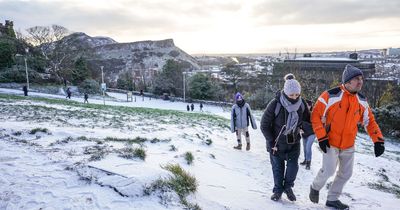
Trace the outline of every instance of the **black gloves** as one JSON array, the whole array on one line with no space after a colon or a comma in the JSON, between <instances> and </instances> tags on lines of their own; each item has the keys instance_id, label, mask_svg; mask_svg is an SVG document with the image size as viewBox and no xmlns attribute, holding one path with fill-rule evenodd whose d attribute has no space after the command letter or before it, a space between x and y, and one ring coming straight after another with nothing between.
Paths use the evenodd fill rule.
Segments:
<instances>
[{"instance_id":1,"label":"black gloves","mask_svg":"<svg viewBox=\"0 0 400 210\"><path fill-rule=\"evenodd\" d=\"M374 145L374 152L376 157L378 157L383 154L385 150L384 143L385 142L375 142Z\"/></svg>"},{"instance_id":2,"label":"black gloves","mask_svg":"<svg viewBox=\"0 0 400 210\"><path fill-rule=\"evenodd\" d=\"M321 140L319 140L319 145L321 149L324 153L327 153L327 147L330 148L330 146L327 136L325 139Z\"/></svg>"}]
</instances>

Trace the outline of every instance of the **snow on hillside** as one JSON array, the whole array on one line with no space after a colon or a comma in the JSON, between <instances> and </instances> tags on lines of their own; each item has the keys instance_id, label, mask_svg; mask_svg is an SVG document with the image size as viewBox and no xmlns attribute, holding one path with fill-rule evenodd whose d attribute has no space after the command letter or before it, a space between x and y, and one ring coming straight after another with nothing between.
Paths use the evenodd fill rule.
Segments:
<instances>
[{"instance_id":1,"label":"snow on hillside","mask_svg":"<svg viewBox=\"0 0 400 210\"><path fill-rule=\"evenodd\" d=\"M300 168L294 189L297 198L297 202L289 202L284 195L281 202L274 202L270 200L273 183L272 172L268 154L265 150L265 141L259 129L250 131L252 146L250 151L238 151L231 149L235 144L235 136L229 130L229 112L219 107L205 106L205 112L186 112L186 103L147 99L127 102L124 94L108 94L115 99L108 98L104 108L102 99L89 98L90 105L85 105L82 98L67 100L62 96L30 92L30 96L25 98L16 95L22 95L22 90L0 89L0 169L2 175L0 179L0 209L178 209L185 208L175 192L167 189L144 192L157 180L166 180L172 173L165 169L166 164L178 164L186 171L195 177L198 183L197 191L185 198L190 204L197 205L203 209L323 209L327 193L326 189L321 190L320 204L313 204L308 199L309 186L321 166L321 156L317 144L313 144L313 161L310 171ZM400 146L396 144L386 143L386 153L380 158L374 158L372 143L365 134L358 135L353 177L345 187L341 200L349 204L352 209L396 209L399 202ZM145 159L135 158L128 159L123 157L129 149L143 149L146 155ZM185 155L189 151L194 157L193 164L188 164ZM53 98L44 100L39 97ZM259 119L262 112L257 112ZM145 109L139 107L157 108Z\"/></svg>"}]
</instances>

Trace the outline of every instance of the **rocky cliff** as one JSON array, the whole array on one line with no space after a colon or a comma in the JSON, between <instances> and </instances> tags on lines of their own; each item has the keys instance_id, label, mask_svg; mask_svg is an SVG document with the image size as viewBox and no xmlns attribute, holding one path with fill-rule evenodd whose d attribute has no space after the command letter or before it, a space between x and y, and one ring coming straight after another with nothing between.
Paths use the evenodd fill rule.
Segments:
<instances>
[{"instance_id":1,"label":"rocky cliff","mask_svg":"<svg viewBox=\"0 0 400 210\"><path fill-rule=\"evenodd\" d=\"M142 41L127 43L118 43L112 39L107 37L91 37L83 33L74 33L64 38L55 46L57 46L54 50L60 51L72 55L71 60L79 56L85 57L89 63L89 67L96 72L97 68L100 72L100 66L104 66L104 70L107 80L112 83L116 81L121 73L129 71L139 71L144 72L152 70L161 70L167 60L172 59L185 63L189 69L199 69L199 66L196 60L191 56L182 50L176 47L172 39L169 39L157 41Z\"/></svg>"}]
</instances>

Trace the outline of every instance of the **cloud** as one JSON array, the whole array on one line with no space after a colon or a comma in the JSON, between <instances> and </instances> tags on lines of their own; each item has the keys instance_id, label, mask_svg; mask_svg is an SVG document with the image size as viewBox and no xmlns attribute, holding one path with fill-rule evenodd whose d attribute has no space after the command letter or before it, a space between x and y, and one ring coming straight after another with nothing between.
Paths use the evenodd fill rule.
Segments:
<instances>
[{"instance_id":1,"label":"cloud","mask_svg":"<svg viewBox=\"0 0 400 210\"><path fill-rule=\"evenodd\" d=\"M358 48L372 46L391 46L398 42L400 14L400 0L387 0L383 1L373 0L325 0L321 1L309 0L207 0L95 0L0 0L0 23L6 19L13 20L15 28L24 31L26 28L39 25L46 26L53 24L61 25L73 31L86 33L91 36L108 36L119 42L127 42L173 38L177 45L188 52L261 52L270 49L276 49L284 47L325 48L331 48L357 44Z\"/></svg>"},{"instance_id":2,"label":"cloud","mask_svg":"<svg viewBox=\"0 0 400 210\"><path fill-rule=\"evenodd\" d=\"M207 20L217 13L234 12L240 9L239 3L233 3L205 1L201 3L194 3L194 1L179 1L175 0L165 1L137 1L129 0L111 1L112 3L105 1L45 1L41 0L23 1L0 1L0 19L12 19L17 25L20 24L25 28L37 25L48 25L53 23L72 28L83 29L90 31L98 29L105 30L134 30L138 33L157 32L161 32L177 30L195 30L208 25Z\"/></svg>"},{"instance_id":3,"label":"cloud","mask_svg":"<svg viewBox=\"0 0 400 210\"><path fill-rule=\"evenodd\" d=\"M293 1L287 0L269 0L258 3L253 7L252 16L256 19L259 24L274 25L294 25L317 24L346 23L360 21L377 18L387 18L400 17L400 1L396 0L387 0L383 1L377 0L325 0L321 1L317 0L297 0Z\"/></svg>"}]
</instances>

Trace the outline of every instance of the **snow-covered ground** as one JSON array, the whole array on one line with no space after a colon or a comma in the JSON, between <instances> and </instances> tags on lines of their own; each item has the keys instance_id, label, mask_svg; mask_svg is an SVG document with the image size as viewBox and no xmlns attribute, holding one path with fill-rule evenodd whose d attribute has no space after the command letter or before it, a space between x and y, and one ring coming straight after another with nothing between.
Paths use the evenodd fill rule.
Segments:
<instances>
[{"instance_id":1,"label":"snow-covered ground","mask_svg":"<svg viewBox=\"0 0 400 210\"><path fill-rule=\"evenodd\" d=\"M136 102L126 102L126 94L108 93L113 98L107 98L106 107L71 102L61 95L54 95L31 92L28 98L7 97L3 94L22 95L22 91L0 88L0 172L0 209L185 209L174 192L155 191L145 195L144 190L158 179L166 179L172 174L163 167L170 163L177 164L195 177L198 183L197 191L186 198L189 203L196 204L203 209L323 209L327 193L326 189L321 190L320 204L312 204L308 198L309 186L321 166L321 154L316 143L313 147L313 159L311 171L300 167L294 189L297 198L296 202L287 201L285 194L280 202L270 201L273 185L272 172L268 154L265 150L265 141L259 129L250 131L252 146L250 151L238 151L231 148L236 144L235 137L229 130L229 109L205 105L203 114L199 112L197 103L194 112L186 112L186 103L137 98ZM397 209L399 203L400 146L387 142L385 154L379 158L374 157L372 143L366 135L358 134L354 173L352 178L345 187L341 200L349 204L352 209ZM146 159L142 160L138 158L128 159L121 157L121 151L127 148L143 148L146 152ZM57 101L31 100L32 96L64 99ZM183 156L187 151L194 155L193 163L189 165ZM103 104L102 98L89 98L90 104ZM31 132L36 128L47 128L42 132ZM73 101L83 102L82 98L73 98ZM133 140L138 137L144 141L138 143ZM157 108L155 109L143 109L134 107ZM262 112L256 112L258 120Z\"/></svg>"}]
</instances>

